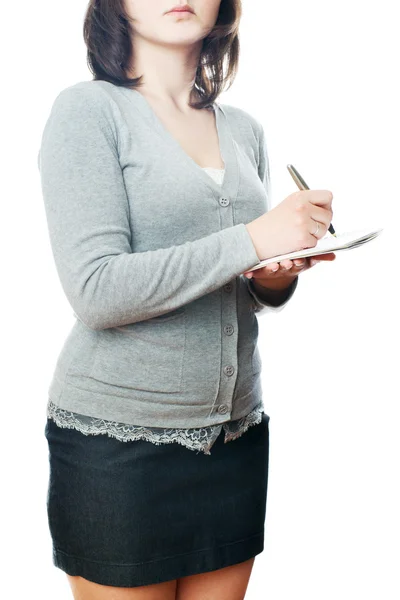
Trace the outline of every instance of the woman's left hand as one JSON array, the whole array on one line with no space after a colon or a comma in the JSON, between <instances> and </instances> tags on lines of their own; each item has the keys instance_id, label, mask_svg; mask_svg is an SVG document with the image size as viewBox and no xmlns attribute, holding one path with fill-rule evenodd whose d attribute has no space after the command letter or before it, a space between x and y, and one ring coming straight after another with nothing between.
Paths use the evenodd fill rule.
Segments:
<instances>
[{"instance_id":1,"label":"woman's left hand","mask_svg":"<svg viewBox=\"0 0 400 600\"><path fill-rule=\"evenodd\" d=\"M335 253L331 252L330 253L322 254L315 257L298 258L293 260L285 259L278 263L271 263L257 270L243 273L246 277L246 273L265 287L277 288L285 288L285 282L287 287L297 275L309 269L321 261L333 261L336 257Z\"/></svg>"}]
</instances>

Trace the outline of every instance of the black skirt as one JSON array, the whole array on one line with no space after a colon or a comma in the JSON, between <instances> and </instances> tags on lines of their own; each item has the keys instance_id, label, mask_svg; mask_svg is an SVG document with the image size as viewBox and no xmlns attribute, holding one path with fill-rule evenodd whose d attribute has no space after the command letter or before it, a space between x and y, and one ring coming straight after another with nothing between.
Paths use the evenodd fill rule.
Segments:
<instances>
[{"instance_id":1,"label":"black skirt","mask_svg":"<svg viewBox=\"0 0 400 600\"><path fill-rule=\"evenodd\" d=\"M60 427L48 417L45 429L49 450L50 473L47 498L48 523L53 545L53 564L70 575L77 575L99 584L120 587L134 587L157 583L214 570L245 561L263 551L267 493L269 448L269 416L264 413L261 423L252 426L236 440L225 443L223 430L212 447L211 454L197 453L177 443L157 445L145 440L122 442L107 435L86 435L74 429Z\"/></svg>"}]
</instances>

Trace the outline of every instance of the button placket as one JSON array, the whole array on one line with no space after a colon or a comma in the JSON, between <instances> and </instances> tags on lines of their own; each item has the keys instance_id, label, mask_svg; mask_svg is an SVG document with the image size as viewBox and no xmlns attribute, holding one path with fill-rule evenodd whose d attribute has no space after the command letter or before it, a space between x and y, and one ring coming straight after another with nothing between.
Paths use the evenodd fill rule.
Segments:
<instances>
[{"instance_id":1,"label":"button placket","mask_svg":"<svg viewBox=\"0 0 400 600\"><path fill-rule=\"evenodd\" d=\"M236 279L224 284L221 299L222 306L221 315L221 377L219 392L214 408L217 413L223 415L228 415L232 410L232 400L234 388L236 381L237 367L237 317L236 296L235 292L236 288ZM222 227L228 227L233 225L233 216L232 205L229 197L225 195L219 198L220 209Z\"/></svg>"},{"instance_id":2,"label":"button placket","mask_svg":"<svg viewBox=\"0 0 400 600\"><path fill-rule=\"evenodd\" d=\"M232 408L232 399L236 381L237 363L237 332L236 279L224 284L221 299L221 366L219 391L213 409L220 414L226 414L228 419ZM229 147L229 155L232 160L231 179L225 179L221 190L221 194L217 199L220 206L220 212L221 228L233 226L233 206L239 186L239 171L235 143L231 137L232 143Z\"/></svg>"}]
</instances>

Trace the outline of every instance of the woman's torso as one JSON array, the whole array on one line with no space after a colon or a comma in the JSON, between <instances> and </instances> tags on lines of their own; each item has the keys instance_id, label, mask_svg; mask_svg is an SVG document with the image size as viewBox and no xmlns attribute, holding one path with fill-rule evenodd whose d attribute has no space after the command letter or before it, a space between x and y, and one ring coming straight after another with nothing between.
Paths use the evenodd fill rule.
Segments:
<instances>
[{"instance_id":1,"label":"woman's torso","mask_svg":"<svg viewBox=\"0 0 400 600\"><path fill-rule=\"evenodd\" d=\"M50 398L62 409L130 425L188 428L211 426L243 418L261 401L261 360L257 345L258 330L255 305L246 279L238 274L251 265L255 251L243 225L267 210L264 172L259 169L259 127L248 114L235 107L214 105L225 171L221 186L205 169L217 167L209 150L190 156L165 128L173 125L168 121L164 126L141 94L98 81L75 85L63 93L49 121L42 156L46 206L52 231L57 267L78 319L61 350L49 391ZM88 147L80 132L98 138L96 119L113 144L110 152L92 142ZM72 151L66 155L64 140ZM188 152L194 149L183 140ZM62 214L63 231L58 226Z\"/></svg>"},{"instance_id":2,"label":"woman's torso","mask_svg":"<svg viewBox=\"0 0 400 600\"><path fill-rule=\"evenodd\" d=\"M133 441L141 439L157 444L178 443L191 450L201 451L208 455L223 427L224 430L224 439L226 443L235 440L246 432L248 428L261 422L264 406L262 402L246 416L238 420L233 420L221 425L199 428L170 428L148 427L100 419L61 409L49 400L47 407L47 416L55 421L59 426L71 428L90 435L106 434L122 442ZM201 167L219 184L223 183L224 169L219 169L212 167Z\"/></svg>"}]
</instances>

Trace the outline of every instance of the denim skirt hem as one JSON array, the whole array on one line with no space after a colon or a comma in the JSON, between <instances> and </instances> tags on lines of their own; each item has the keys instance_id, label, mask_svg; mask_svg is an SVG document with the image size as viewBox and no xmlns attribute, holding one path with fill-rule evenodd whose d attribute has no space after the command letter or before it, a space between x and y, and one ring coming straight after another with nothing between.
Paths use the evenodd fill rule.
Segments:
<instances>
[{"instance_id":1,"label":"denim skirt hem","mask_svg":"<svg viewBox=\"0 0 400 600\"><path fill-rule=\"evenodd\" d=\"M50 475L47 498L48 523L53 547L53 564L69 575L76 575L98 584L119 587L138 587L216 570L248 560L263 551L267 492L269 449L269 416L263 413L261 423L251 427L238 438L224 444L223 429L211 449L211 454L196 453L177 443L157 445L145 440L122 442L105 434L87 435L74 429L60 427L48 417L45 432L49 450Z\"/></svg>"},{"instance_id":2,"label":"denim skirt hem","mask_svg":"<svg viewBox=\"0 0 400 600\"><path fill-rule=\"evenodd\" d=\"M135 587L164 582L181 577L208 572L245 561L262 552L264 548L264 530L260 534L232 543L217 547L204 549L193 553L181 554L141 563L121 564L101 563L70 555L58 549L53 546L53 564L70 575L78 575L90 581L103 585L122 587Z\"/></svg>"}]
</instances>

